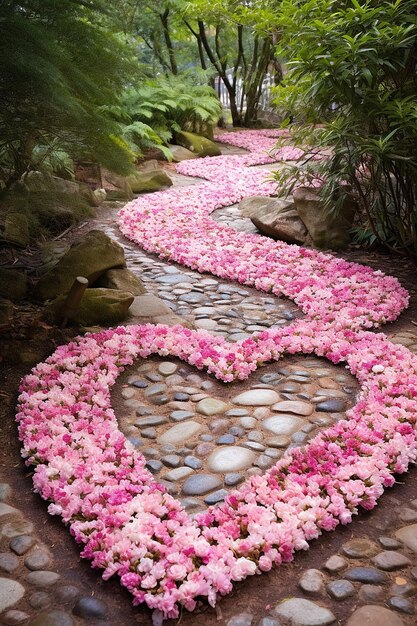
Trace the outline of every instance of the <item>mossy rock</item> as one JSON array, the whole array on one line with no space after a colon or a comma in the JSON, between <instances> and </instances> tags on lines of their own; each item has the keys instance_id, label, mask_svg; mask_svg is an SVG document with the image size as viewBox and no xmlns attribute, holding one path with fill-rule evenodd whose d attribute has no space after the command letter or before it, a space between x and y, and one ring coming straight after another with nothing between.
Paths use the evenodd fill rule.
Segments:
<instances>
[{"instance_id":1,"label":"mossy rock","mask_svg":"<svg viewBox=\"0 0 417 626\"><path fill-rule=\"evenodd\" d=\"M197 158L197 155L180 145L168 144L169 149L170 149L173 156L173 161L177 163L183 161Z\"/></svg>"},{"instance_id":2,"label":"mossy rock","mask_svg":"<svg viewBox=\"0 0 417 626\"><path fill-rule=\"evenodd\" d=\"M69 290L77 276L87 277L91 285L104 273L112 268L125 266L124 250L119 244L100 231L94 230L86 234L81 241L76 242L51 270L41 278L35 288L34 296L43 301L53 299L62 294L66 294Z\"/></svg>"},{"instance_id":3,"label":"mossy rock","mask_svg":"<svg viewBox=\"0 0 417 626\"><path fill-rule=\"evenodd\" d=\"M161 169L151 169L149 170L139 171L127 177L127 181L131 189L135 194L155 192L164 187L171 186L172 182L171 178Z\"/></svg>"},{"instance_id":4,"label":"mossy rock","mask_svg":"<svg viewBox=\"0 0 417 626\"><path fill-rule=\"evenodd\" d=\"M112 289L128 292L135 296L141 295L147 292L143 284L136 276L134 273L127 269L110 269L100 276L94 286L103 288Z\"/></svg>"},{"instance_id":5,"label":"mossy rock","mask_svg":"<svg viewBox=\"0 0 417 626\"><path fill-rule=\"evenodd\" d=\"M23 213L12 212L6 215L4 225L4 231L2 235L2 239L11 244L20 247L25 248L29 245L30 239L29 221L27 216Z\"/></svg>"},{"instance_id":6,"label":"mossy rock","mask_svg":"<svg viewBox=\"0 0 417 626\"><path fill-rule=\"evenodd\" d=\"M98 288L92 288L85 291L78 310L75 316L69 321L81 326L108 325L116 324L126 319L129 315L128 310L135 297L129 292L120 291L112 289ZM63 316L63 306L66 300L66 296L62 295L55 299L47 308L45 312L46 318L57 322L61 320Z\"/></svg>"},{"instance_id":7,"label":"mossy rock","mask_svg":"<svg viewBox=\"0 0 417 626\"><path fill-rule=\"evenodd\" d=\"M15 301L21 300L25 295L27 287L27 276L17 270L0 268L0 296Z\"/></svg>"},{"instance_id":8,"label":"mossy rock","mask_svg":"<svg viewBox=\"0 0 417 626\"><path fill-rule=\"evenodd\" d=\"M204 137L185 131L178 131L175 135L177 144L186 148L199 157L212 156L217 156L221 155L221 151L218 145L217 145L212 141Z\"/></svg>"}]
</instances>

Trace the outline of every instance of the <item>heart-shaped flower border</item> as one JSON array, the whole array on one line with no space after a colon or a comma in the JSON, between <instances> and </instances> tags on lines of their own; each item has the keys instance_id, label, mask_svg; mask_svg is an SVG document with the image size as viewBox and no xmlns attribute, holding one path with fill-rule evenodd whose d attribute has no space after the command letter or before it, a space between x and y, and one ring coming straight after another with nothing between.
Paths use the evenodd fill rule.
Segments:
<instances>
[{"instance_id":1,"label":"heart-shaped flower border","mask_svg":"<svg viewBox=\"0 0 417 626\"><path fill-rule=\"evenodd\" d=\"M404 347L391 344L384 335L360 331L323 331L317 322L299 321L285 329L260 333L238 344L230 344L203 331L151 325L123 327L87 336L60 348L24 380L19 401L19 430L28 464L35 465L34 488L46 499L52 501L48 512L61 515L78 542L85 543L82 555L104 570L104 579L118 572L122 583L133 594L135 603L144 602L166 617L177 617L179 604L192 611L198 598L205 597L214 605L217 595L230 592L233 582L291 559L294 551L307 548L307 541L319 536L322 530L332 530L340 523L348 523L359 506L371 509L386 486L394 484L393 474L404 472L417 455L415 422L417 414L417 358ZM137 358L154 354L175 356L224 380L246 378L258 365L298 352L322 356L336 363L345 361L362 386L358 403L347 414L347 419L320 433L305 448L293 450L264 475L253 477L226 497L226 501L191 520L177 501L166 493L144 466L145 461L120 432L110 402L110 388L120 372Z\"/></svg>"}]
</instances>

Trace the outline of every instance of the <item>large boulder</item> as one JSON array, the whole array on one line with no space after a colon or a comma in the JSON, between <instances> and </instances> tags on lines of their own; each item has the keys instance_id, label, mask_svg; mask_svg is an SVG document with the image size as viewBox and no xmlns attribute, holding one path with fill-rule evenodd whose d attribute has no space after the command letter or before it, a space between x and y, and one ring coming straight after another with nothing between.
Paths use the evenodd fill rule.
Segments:
<instances>
[{"instance_id":1,"label":"large boulder","mask_svg":"<svg viewBox=\"0 0 417 626\"><path fill-rule=\"evenodd\" d=\"M180 145L168 144L169 149L170 149L173 156L173 162L180 162L186 160L193 159L197 158L197 155L186 148Z\"/></svg>"},{"instance_id":2,"label":"large boulder","mask_svg":"<svg viewBox=\"0 0 417 626\"><path fill-rule=\"evenodd\" d=\"M66 294L69 290L77 276L84 276L88 279L90 284L94 283L103 273L110 269L125 267L124 249L119 244L100 231L94 230L86 234L81 241L76 242L63 256L55 266L48 273L43 276L36 286L35 291L35 296L43 301L55 298L61 294Z\"/></svg>"},{"instance_id":3,"label":"large boulder","mask_svg":"<svg viewBox=\"0 0 417 626\"><path fill-rule=\"evenodd\" d=\"M29 220L25 214L16 212L12 212L6 215L4 225L4 230L2 234L2 239L12 245L24 248L28 246L30 241L30 237Z\"/></svg>"},{"instance_id":4,"label":"large boulder","mask_svg":"<svg viewBox=\"0 0 417 626\"><path fill-rule=\"evenodd\" d=\"M0 268L0 296L15 301L22 299L26 293L27 283L27 278L25 274L15 269L6 269Z\"/></svg>"},{"instance_id":5,"label":"large boulder","mask_svg":"<svg viewBox=\"0 0 417 626\"><path fill-rule=\"evenodd\" d=\"M134 273L127 269L110 269L100 276L94 286L99 287L118 290L131 293L132 295L137 296L144 294L146 290L140 280Z\"/></svg>"},{"instance_id":6,"label":"large boulder","mask_svg":"<svg viewBox=\"0 0 417 626\"><path fill-rule=\"evenodd\" d=\"M177 144L186 148L199 157L212 156L219 156L221 153L219 146L212 141L204 137L185 131L178 131L175 135Z\"/></svg>"},{"instance_id":7,"label":"large boulder","mask_svg":"<svg viewBox=\"0 0 417 626\"><path fill-rule=\"evenodd\" d=\"M281 198L271 198L260 196L246 197L240 202L239 207L241 212L245 217L249 217L255 226L264 234L277 240L281 240L291 244L300 244L305 242L308 233L306 227L299 217L294 205L294 201Z\"/></svg>"},{"instance_id":8,"label":"large boulder","mask_svg":"<svg viewBox=\"0 0 417 626\"><path fill-rule=\"evenodd\" d=\"M305 187L300 187L294 191L293 195L294 199L295 207L299 216L304 223L315 246L321 248L337 250L346 246L350 240L349 232L353 222L354 217L357 207L353 199L347 198L339 211L333 211L331 207L325 207L323 201L316 191Z\"/></svg>"},{"instance_id":9,"label":"large boulder","mask_svg":"<svg viewBox=\"0 0 417 626\"><path fill-rule=\"evenodd\" d=\"M107 200L133 200L134 195L127 178L113 173L103 168L101 171L102 181L102 187L107 191Z\"/></svg>"},{"instance_id":10,"label":"large boulder","mask_svg":"<svg viewBox=\"0 0 417 626\"><path fill-rule=\"evenodd\" d=\"M72 319L71 322L84 326L91 326L105 324L116 324L126 319L129 315L128 310L134 299L134 297L131 293L112 289L98 288L92 288L86 290L81 300L79 308L76 314ZM61 295L52 302L47 308L45 314L47 318L56 321L60 321L63 316L63 309L66 299L66 295Z\"/></svg>"},{"instance_id":11,"label":"large boulder","mask_svg":"<svg viewBox=\"0 0 417 626\"><path fill-rule=\"evenodd\" d=\"M164 187L170 186L172 185L172 181L168 174L161 169L148 169L150 170L138 171L127 177L127 181L133 193L137 194L155 192Z\"/></svg>"}]
</instances>

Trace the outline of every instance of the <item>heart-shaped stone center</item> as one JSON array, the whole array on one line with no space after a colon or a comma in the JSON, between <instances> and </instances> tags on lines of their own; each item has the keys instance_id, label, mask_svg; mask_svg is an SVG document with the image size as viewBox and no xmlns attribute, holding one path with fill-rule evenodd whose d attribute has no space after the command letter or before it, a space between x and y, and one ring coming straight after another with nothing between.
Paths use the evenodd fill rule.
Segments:
<instances>
[{"instance_id":1,"label":"heart-shaped stone center","mask_svg":"<svg viewBox=\"0 0 417 626\"><path fill-rule=\"evenodd\" d=\"M159 483L163 484L171 495L179 498L187 513L192 516L210 505L223 501L228 492L252 475L259 475L276 463L288 449L304 444L320 430L345 417L344 412L354 403L357 387L355 379L341 366L337 367L317 357L287 357L280 363L263 368L252 375L249 382L226 385L176 359L153 358L138 362L119 377L112 394L112 403L119 421L120 428L136 449L145 456L148 468Z\"/></svg>"}]
</instances>

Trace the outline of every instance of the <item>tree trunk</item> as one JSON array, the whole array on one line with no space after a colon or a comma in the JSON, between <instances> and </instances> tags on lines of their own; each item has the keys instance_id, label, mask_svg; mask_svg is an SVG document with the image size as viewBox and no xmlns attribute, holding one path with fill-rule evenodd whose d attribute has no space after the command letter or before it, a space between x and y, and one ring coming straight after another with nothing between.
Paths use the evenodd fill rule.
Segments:
<instances>
[{"instance_id":1,"label":"tree trunk","mask_svg":"<svg viewBox=\"0 0 417 626\"><path fill-rule=\"evenodd\" d=\"M178 68L175 56L175 53L173 45L170 34L168 18L169 16L169 9L166 9L164 13L160 15L161 22L162 24L165 42L168 51L170 66L172 74L177 75L178 73Z\"/></svg>"}]
</instances>

